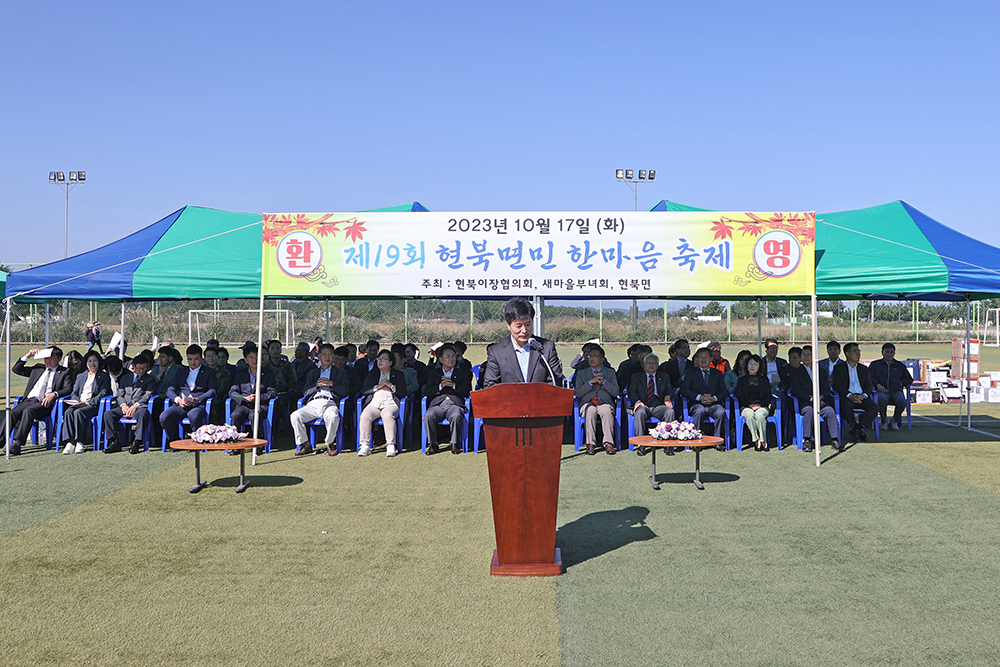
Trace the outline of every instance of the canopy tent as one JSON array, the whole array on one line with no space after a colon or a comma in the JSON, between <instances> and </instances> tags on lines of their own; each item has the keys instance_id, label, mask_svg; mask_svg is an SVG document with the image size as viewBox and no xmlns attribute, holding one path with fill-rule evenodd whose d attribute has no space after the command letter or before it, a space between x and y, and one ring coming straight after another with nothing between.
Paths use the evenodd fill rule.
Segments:
<instances>
[{"instance_id":1,"label":"canopy tent","mask_svg":"<svg viewBox=\"0 0 1000 667\"><path fill-rule=\"evenodd\" d=\"M1000 249L955 231L900 200L873 207L836 213L816 214L816 292L820 298L943 301L990 298L1000 295ZM661 211L692 211L707 210L663 200L651 209Z\"/></svg>"},{"instance_id":2,"label":"canopy tent","mask_svg":"<svg viewBox=\"0 0 1000 667\"><path fill-rule=\"evenodd\" d=\"M10 274L4 294L20 301L43 301L49 299L74 299L128 301L139 300L258 298L260 293L262 215L233 212L190 206L186 206L155 223L108 245L62 260ZM427 211L419 202L375 210L382 211Z\"/></svg>"}]
</instances>

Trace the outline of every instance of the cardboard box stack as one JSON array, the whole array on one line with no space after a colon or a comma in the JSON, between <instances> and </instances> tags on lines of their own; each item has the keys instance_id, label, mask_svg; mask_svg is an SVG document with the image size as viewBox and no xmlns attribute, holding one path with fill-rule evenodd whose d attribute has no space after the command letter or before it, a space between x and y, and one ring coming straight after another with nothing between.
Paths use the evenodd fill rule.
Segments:
<instances>
[{"instance_id":1,"label":"cardboard box stack","mask_svg":"<svg viewBox=\"0 0 1000 667\"><path fill-rule=\"evenodd\" d=\"M961 379L966 374L966 351L968 354L971 378L979 375L980 343L979 339L971 339L968 352L965 349L965 340L962 338L953 338L952 343L951 378Z\"/></svg>"}]
</instances>

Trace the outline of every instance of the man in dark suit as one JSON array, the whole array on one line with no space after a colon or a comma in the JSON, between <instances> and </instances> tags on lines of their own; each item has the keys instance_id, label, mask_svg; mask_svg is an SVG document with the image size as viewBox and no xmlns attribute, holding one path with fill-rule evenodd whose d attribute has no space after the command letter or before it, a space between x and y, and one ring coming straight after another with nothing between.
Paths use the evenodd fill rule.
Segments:
<instances>
[{"instance_id":1,"label":"man in dark suit","mask_svg":"<svg viewBox=\"0 0 1000 667\"><path fill-rule=\"evenodd\" d=\"M57 400L70 395L73 389L73 384L69 370L58 365L62 358L62 350L57 347L52 347L43 364L36 364L26 369L25 363L39 353L39 349L33 349L15 363L12 370L16 374L29 378L23 395L17 405L8 412L8 420L13 419L16 424L10 423L12 435L9 452L11 456L20 454L21 448L25 443L36 420L43 420L50 415ZM49 442L58 442L59 433L47 432L46 436Z\"/></svg>"},{"instance_id":2,"label":"man in dark suit","mask_svg":"<svg viewBox=\"0 0 1000 667\"><path fill-rule=\"evenodd\" d=\"M690 352L690 343L685 339L679 339L674 343L675 357L661 364L659 370L668 374L673 387L680 387L682 384L682 380L687 371L693 366L692 362L688 359Z\"/></svg>"},{"instance_id":3,"label":"man in dark suit","mask_svg":"<svg viewBox=\"0 0 1000 667\"><path fill-rule=\"evenodd\" d=\"M776 390L781 382L782 368L788 364L787 360L777 356L778 352L778 341L772 338L766 340L764 345L765 351L765 355L762 361L762 372L766 374L772 386L772 389Z\"/></svg>"},{"instance_id":4,"label":"man in dark suit","mask_svg":"<svg viewBox=\"0 0 1000 667\"><path fill-rule=\"evenodd\" d=\"M376 358L380 349L378 341L372 339L367 342L365 346L366 350L366 356L362 358L358 358L354 365L354 370L358 377L359 385L363 385L369 374L376 366Z\"/></svg>"},{"instance_id":5,"label":"man in dark suit","mask_svg":"<svg viewBox=\"0 0 1000 667\"><path fill-rule=\"evenodd\" d=\"M725 385L723 374L711 367L712 353L708 348L701 348L695 353L694 360L695 367L687 370L681 384L681 394L690 402L690 417L693 424L700 430L703 418L707 415L714 420L714 436L723 438L727 425L727 416L724 402L729 395ZM722 443L716 447L724 452L726 446Z\"/></svg>"},{"instance_id":6,"label":"man in dark suit","mask_svg":"<svg viewBox=\"0 0 1000 667\"><path fill-rule=\"evenodd\" d=\"M895 359L895 344L887 342L882 347L882 359L876 360L869 365L869 369L873 384L878 393L879 412L883 427L889 430L899 430L902 414L906 408L907 402L904 388L912 384L913 380L908 368L902 363ZM887 416L887 410L890 403L894 405L894 412L891 421Z\"/></svg>"},{"instance_id":7,"label":"man in dark suit","mask_svg":"<svg viewBox=\"0 0 1000 667\"><path fill-rule=\"evenodd\" d=\"M810 345L802 348L793 347L789 349L789 363L784 368L784 382L788 385L790 394L797 399L800 413L803 418L803 450L809 452L813 450L813 413L812 408L813 400L812 369L812 349ZM826 396L821 393L820 406L819 410L821 417L825 420L833 448L838 451L840 447L840 433L835 411L832 406L826 402ZM819 386L822 393L826 381L821 370Z\"/></svg>"},{"instance_id":8,"label":"man in dark suit","mask_svg":"<svg viewBox=\"0 0 1000 667\"><path fill-rule=\"evenodd\" d=\"M186 349L188 368L181 367L174 380L167 388L165 410L159 415L159 420L169 442L179 439L177 424L186 417L189 419L192 431L198 429L207 419L206 402L217 394L217 378L215 372L203 364L203 351L199 345L193 344Z\"/></svg>"},{"instance_id":9,"label":"man in dark suit","mask_svg":"<svg viewBox=\"0 0 1000 667\"><path fill-rule=\"evenodd\" d=\"M825 377L826 383L821 385L821 392L827 395L830 391L830 382L834 366L845 362L840 358L841 350L841 345L835 340L830 340L826 346L828 357L821 360L818 363L821 373L821 378Z\"/></svg>"},{"instance_id":10,"label":"man in dark suit","mask_svg":"<svg viewBox=\"0 0 1000 667\"><path fill-rule=\"evenodd\" d=\"M851 342L844 346L846 364L835 364L831 380L832 389L840 398L841 418L850 427L849 433L856 442L867 440L866 428L870 427L878 412L878 405L872 398L874 391L868 368L860 362L861 352L857 343ZM855 420L855 409L863 409L864 413L860 421ZM845 448L841 443L840 452Z\"/></svg>"},{"instance_id":11,"label":"man in dark suit","mask_svg":"<svg viewBox=\"0 0 1000 667\"><path fill-rule=\"evenodd\" d=\"M118 423L121 418L134 418L136 422L133 438L130 448L130 454L137 454L142 451L148 417L147 405L149 400L154 394L157 379L147 372L152 362L142 354L133 359L132 372L124 372L120 378L116 396L117 406L105 412L103 418L105 431L108 435L108 447L103 451L108 454L122 451L118 436Z\"/></svg>"},{"instance_id":12,"label":"man in dark suit","mask_svg":"<svg viewBox=\"0 0 1000 667\"><path fill-rule=\"evenodd\" d=\"M533 336L533 320L535 313L533 306L524 299L514 298L505 304L504 317L511 335L488 348L486 361L482 371L485 375L484 384L486 388L501 383L544 382L553 381L558 387L563 383L562 366L553 343L546 339Z\"/></svg>"},{"instance_id":13,"label":"man in dark suit","mask_svg":"<svg viewBox=\"0 0 1000 667\"><path fill-rule=\"evenodd\" d=\"M335 364L335 347L328 343L322 343L319 350L320 367L311 369L305 381L303 406L292 413L290 419L297 447L296 456L312 454L313 450L309 442L307 424L315 419L323 419L327 429L325 441L328 455L333 456L338 452L335 443L341 417L339 407L340 400L348 395L350 383L346 369ZM343 359L346 365L346 349ZM247 415L251 414L247 407Z\"/></svg>"},{"instance_id":14,"label":"man in dark suit","mask_svg":"<svg viewBox=\"0 0 1000 667\"><path fill-rule=\"evenodd\" d=\"M628 388L628 397L633 413L636 435L646 435L646 423L651 417L668 422L675 420L672 399L673 388L668 374L658 370L659 362L657 355L649 353L643 361L644 372L635 373L631 376ZM646 454L646 448L641 446L636 451L641 456ZM666 447L666 455L674 455L674 447Z\"/></svg>"},{"instance_id":15,"label":"man in dark suit","mask_svg":"<svg viewBox=\"0 0 1000 667\"><path fill-rule=\"evenodd\" d=\"M472 375L470 370L457 366L457 353L453 346L446 344L437 349L436 356L442 365L436 365L428 370L424 393L428 401L424 421L428 441L426 450L427 454L437 453L439 446L437 428L439 423L445 418L449 421L451 451L454 455L461 453L461 441L462 429L465 413L465 401L470 396L472 388Z\"/></svg>"},{"instance_id":16,"label":"man in dark suit","mask_svg":"<svg viewBox=\"0 0 1000 667\"><path fill-rule=\"evenodd\" d=\"M245 422L253 417L253 405L257 397L257 345L243 345L243 362L236 374L236 378L229 390L229 398L233 399L233 409L230 420L235 428L241 428ZM274 372L265 366L260 369L261 380L260 385L260 405L257 410L258 422L267 418L267 405L278 393L274 378ZM230 450L230 453L240 453L235 450Z\"/></svg>"}]
</instances>

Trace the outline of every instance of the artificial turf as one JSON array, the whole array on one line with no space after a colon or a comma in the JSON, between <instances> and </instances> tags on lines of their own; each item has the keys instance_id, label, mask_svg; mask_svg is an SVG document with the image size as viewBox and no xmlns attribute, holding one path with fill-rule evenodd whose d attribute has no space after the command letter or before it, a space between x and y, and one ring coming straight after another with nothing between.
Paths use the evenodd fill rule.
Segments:
<instances>
[{"instance_id":1,"label":"artificial turf","mask_svg":"<svg viewBox=\"0 0 1000 667\"><path fill-rule=\"evenodd\" d=\"M485 455L419 454L293 458L288 451L270 454L249 471L253 485L243 494L234 494L239 461L216 452L203 456L203 473L213 486L192 496L193 457L190 453L21 455L0 468L0 543L3 664L315 665L646 665L955 665L1000 663L1000 585L996 519L1000 505L1000 447L977 436L916 417L913 431L884 434L882 443L857 444L838 456L824 448L822 467L800 451L705 453L702 458L704 492L690 484L694 455L658 456L661 492L649 487L649 459L630 454L581 456L564 446L557 537L567 571L559 578L490 578L488 565L494 542Z\"/></svg>"}]
</instances>

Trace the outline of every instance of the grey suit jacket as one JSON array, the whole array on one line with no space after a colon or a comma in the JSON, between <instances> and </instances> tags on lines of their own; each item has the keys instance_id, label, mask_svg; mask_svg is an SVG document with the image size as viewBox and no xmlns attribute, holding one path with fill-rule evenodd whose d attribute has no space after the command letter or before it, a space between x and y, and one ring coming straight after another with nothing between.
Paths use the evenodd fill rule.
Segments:
<instances>
[{"instance_id":1,"label":"grey suit jacket","mask_svg":"<svg viewBox=\"0 0 1000 667\"><path fill-rule=\"evenodd\" d=\"M620 391L615 373L612 368L607 368L603 374L605 382L598 388L591 384L594 374L593 368L589 367L577 371L575 378L575 395L579 400L579 404L582 409L588 403L592 402L592 398L597 395L599 404L608 404L615 407Z\"/></svg>"},{"instance_id":2,"label":"grey suit jacket","mask_svg":"<svg viewBox=\"0 0 1000 667\"><path fill-rule=\"evenodd\" d=\"M507 337L488 348L486 361L482 370L484 376L483 387L488 387L501 383L550 382L550 374L540 357L544 355L555 376L556 386L563 386L562 365L557 355L554 343L546 339L538 337L532 339L541 346L541 353L534 349L529 353L528 378L524 377L518 362L511 337Z\"/></svg>"}]
</instances>

